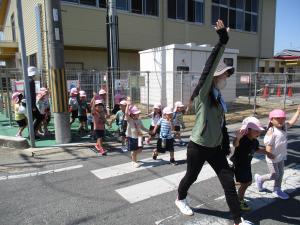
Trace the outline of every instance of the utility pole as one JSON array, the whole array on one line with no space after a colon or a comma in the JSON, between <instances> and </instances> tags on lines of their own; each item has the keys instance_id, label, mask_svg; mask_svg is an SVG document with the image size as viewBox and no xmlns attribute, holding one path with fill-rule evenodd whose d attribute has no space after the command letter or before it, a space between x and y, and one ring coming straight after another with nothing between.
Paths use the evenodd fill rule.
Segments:
<instances>
[{"instance_id":1,"label":"utility pole","mask_svg":"<svg viewBox=\"0 0 300 225\"><path fill-rule=\"evenodd\" d=\"M114 93L115 95L114 85L115 79L119 79L119 42L118 23L118 19L116 11L116 0L107 0L107 16L106 20L107 30L107 41L108 63L108 96L109 106L111 110L114 106Z\"/></svg>"},{"instance_id":2,"label":"utility pole","mask_svg":"<svg viewBox=\"0 0 300 225\"><path fill-rule=\"evenodd\" d=\"M19 31L19 43L21 52L22 64L23 75L24 79L25 89L26 104L28 121L29 132L30 142L31 147L34 148L35 146L35 137L34 133L35 133L33 125L33 118L32 111L31 96L28 77L26 51L25 43L24 26L23 22L22 5L21 0L17 0L16 4L17 4L18 23Z\"/></svg>"},{"instance_id":3,"label":"utility pole","mask_svg":"<svg viewBox=\"0 0 300 225\"><path fill-rule=\"evenodd\" d=\"M50 66L50 83L52 103L52 108L54 115L55 137L57 144L62 144L71 142L71 135L69 119L68 106L68 96L66 80L64 66L64 46L62 25L61 8L61 0L52 0L50 1L45 1L46 13L47 21L48 39L49 43L48 44L50 51L49 50Z\"/></svg>"}]
</instances>

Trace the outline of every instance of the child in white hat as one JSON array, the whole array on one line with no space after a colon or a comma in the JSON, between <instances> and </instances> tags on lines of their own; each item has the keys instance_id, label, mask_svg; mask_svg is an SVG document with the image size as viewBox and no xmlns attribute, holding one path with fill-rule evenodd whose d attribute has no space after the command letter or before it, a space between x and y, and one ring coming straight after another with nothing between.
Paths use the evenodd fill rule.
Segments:
<instances>
[{"instance_id":1,"label":"child in white hat","mask_svg":"<svg viewBox=\"0 0 300 225\"><path fill-rule=\"evenodd\" d=\"M85 91L81 90L82 91L79 91L78 111L78 117L80 124L79 128L79 132L82 133L88 129L87 126L87 119L88 107L89 109L86 98L87 96Z\"/></svg>"},{"instance_id":2,"label":"child in white hat","mask_svg":"<svg viewBox=\"0 0 300 225\"><path fill-rule=\"evenodd\" d=\"M150 144L150 142L154 137L155 139L155 135L160 133L160 129L159 126L155 133L153 133L153 130L156 125L158 122L162 117L161 104L159 103L155 103L153 107L153 111L149 114L149 116L151 119L151 124L149 130L149 136L147 140L147 144Z\"/></svg>"},{"instance_id":3,"label":"child in white hat","mask_svg":"<svg viewBox=\"0 0 300 225\"><path fill-rule=\"evenodd\" d=\"M182 102L178 101L174 104L173 120L174 128L175 133L174 140L177 139L179 140L179 144L182 145L186 144L182 141L181 136L181 128L184 129L185 129L185 125L183 120L183 116L184 104Z\"/></svg>"},{"instance_id":4,"label":"child in white hat","mask_svg":"<svg viewBox=\"0 0 300 225\"><path fill-rule=\"evenodd\" d=\"M157 130L160 126L160 131L159 138L157 142L157 148L153 151L153 155L152 156L154 160L156 160L159 153L164 153L169 150L170 156L170 163L173 165L177 165L177 162L175 161L174 154L174 139L172 133L173 127L172 118L173 112L171 107L165 107L163 110L163 116L157 123L154 129L153 128L153 133L156 133Z\"/></svg>"}]
</instances>

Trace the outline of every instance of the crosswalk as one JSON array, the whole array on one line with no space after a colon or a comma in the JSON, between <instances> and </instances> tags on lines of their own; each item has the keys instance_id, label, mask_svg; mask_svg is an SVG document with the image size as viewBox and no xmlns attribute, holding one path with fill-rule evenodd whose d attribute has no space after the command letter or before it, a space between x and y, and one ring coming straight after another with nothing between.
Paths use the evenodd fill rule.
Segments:
<instances>
[{"instance_id":1,"label":"crosswalk","mask_svg":"<svg viewBox=\"0 0 300 225\"><path fill-rule=\"evenodd\" d=\"M142 203L144 200L157 198L172 191L176 191L180 181L184 175L186 167L182 165L181 170L164 176L162 175L157 178L149 178L149 180L135 181L132 185L129 181L125 186L115 188L114 192L118 194L121 199L125 200L130 204ZM139 168L133 168L130 162L98 169L90 171L102 182L116 177L131 176L135 173L145 171L151 168L162 167L167 166L165 165L169 160L169 154L161 155L161 160L155 161L151 158L148 158L141 160L142 166ZM247 198L251 199L251 204L253 211L272 203L275 199L271 192L258 192L254 182L248 189L246 193ZM300 166L297 165L292 168L287 168L284 175L282 188L287 192L291 193L300 187ZM207 164L205 164L194 185L204 182L216 177L216 175L212 168ZM209 217L211 218L204 218L200 222L198 217L192 224L225 224L228 222L225 218L223 222L217 218ZM172 220L176 220L181 213L177 213L172 215L169 215L154 223L158 225L167 224L172 224ZM186 159L186 150L175 151L176 160L182 160ZM225 196L220 192L219 196L211 200L213 201L225 203ZM262 158L254 158L251 164L256 164L262 160ZM272 182L266 182L266 188L270 190L272 189ZM198 206L194 206L195 208L200 207L205 207L205 203ZM203 220L212 220L208 223Z\"/></svg>"}]
</instances>

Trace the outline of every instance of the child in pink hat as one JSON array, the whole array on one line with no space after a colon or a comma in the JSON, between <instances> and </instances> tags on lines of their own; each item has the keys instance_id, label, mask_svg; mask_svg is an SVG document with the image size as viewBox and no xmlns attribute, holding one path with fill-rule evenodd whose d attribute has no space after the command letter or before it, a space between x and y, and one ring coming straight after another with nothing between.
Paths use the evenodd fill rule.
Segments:
<instances>
[{"instance_id":1,"label":"child in pink hat","mask_svg":"<svg viewBox=\"0 0 300 225\"><path fill-rule=\"evenodd\" d=\"M179 101L177 101L178 102L175 102L174 106L173 121L175 134L174 139L175 141L176 137L179 141L180 146L181 145L185 145L181 138L181 128L184 129L185 129L185 125L183 119L183 115L184 107L185 107L183 103Z\"/></svg>"},{"instance_id":2,"label":"child in pink hat","mask_svg":"<svg viewBox=\"0 0 300 225\"><path fill-rule=\"evenodd\" d=\"M131 151L131 155L132 163L133 167L138 168L140 165L137 160L137 155L141 152L143 147L142 144L143 135L142 131L148 132L148 129L145 128L139 118L139 116L141 112L137 107L132 105L130 97L127 97L127 104L125 112L125 115L127 122L126 138L127 137L128 150Z\"/></svg>"},{"instance_id":3,"label":"child in pink hat","mask_svg":"<svg viewBox=\"0 0 300 225\"><path fill-rule=\"evenodd\" d=\"M259 143L257 139L261 134L264 129L258 119L254 117L248 117L243 120L240 130L236 132L236 137L233 142L233 147L234 145L235 149L233 156L229 159L233 162L234 167L235 179L240 186L238 190L238 196L240 203L240 207L242 211L249 211L252 209L248 205L244 200L244 196L247 189L251 184L252 182L251 161L255 152L265 153L272 157L270 153L266 152L264 148L259 148Z\"/></svg>"},{"instance_id":4,"label":"child in pink hat","mask_svg":"<svg viewBox=\"0 0 300 225\"><path fill-rule=\"evenodd\" d=\"M16 135L16 137L22 137L22 133L23 131L26 127L28 123L27 124L26 112L26 108L22 106L22 102L21 102L23 98L23 94L20 92L16 92L12 94L12 98L14 105L15 120L17 123L19 127L18 131Z\"/></svg>"},{"instance_id":5,"label":"child in pink hat","mask_svg":"<svg viewBox=\"0 0 300 225\"><path fill-rule=\"evenodd\" d=\"M284 162L287 158L287 129L294 125L298 121L300 114L300 104L297 110L293 117L288 121L286 121L286 114L283 110L279 109L272 110L269 114L269 124L267 133L264 138L264 143L266 147L266 151L272 154L275 157L269 157L269 155L266 156L266 161L269 169L269 173L261 176L257 174L255 176L255 181L259 191L263 191L263 183L267 181L274 180L274 184L273 193L274 196L283 199L288 199L289 195L281 190L281 185L284 172Z\"/></svg>"},{"instance_id":6,"label":"child in pink hat","mask_svg":"<svg viewBox=\"0 0 300 225\"><path fill-rule=\"evenodd\" d=\"M73 87L75 88L71 88L70 93L68 104L69 106L69 111L71 114L71 119L70 124L72 124L74 123L76 118L78 118L78 109L79 105L78 104L79 98L79 94L78 89L80 88Z\"/></svg>"}]
</instances>

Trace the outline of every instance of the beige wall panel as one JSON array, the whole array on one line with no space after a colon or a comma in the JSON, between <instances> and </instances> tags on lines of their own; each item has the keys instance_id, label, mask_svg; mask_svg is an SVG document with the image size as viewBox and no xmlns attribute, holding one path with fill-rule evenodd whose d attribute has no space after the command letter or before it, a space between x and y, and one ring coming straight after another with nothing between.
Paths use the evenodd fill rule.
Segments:
<instances>
[{"instance_id":1,"label":"beige wall panel","mask_svg":"<svg viewBox=\"0 0 300 225\"><path fill-rule=\"evenodd\" d=\"M106 70L107 68L107 55L106 51L95 51L75 50L65 50L65 62L79 63L83 63L84 65L84 69L89 69ZM139 56L137 52L135 53L120 52L120 66L122 71L127 70L131 70L138 71L139 69Z\"/></svg>"},{"instance_id":2,"label":"beige wall panel","mask_svg":"<svg viewBox=\"0 0 300 225\"><path fill-rule=\"evenodd\" d=\"M275 26L276 12L276 0L261 0L261 5L263 5L262 23L262 27L261 52L261 58L269 58L273 57L274 53Z\"/></svg>"},{"instance_id":3,"label":"beige wall panel","mask_svg":"<svg viewBox=\"0 0 300 225\"><path fill-rule=\"evenodd\" d=\"M255 58L248 58L238 57L237 60L237 72L256 72L255 63Z\"/></svg>"}]
</instances>

